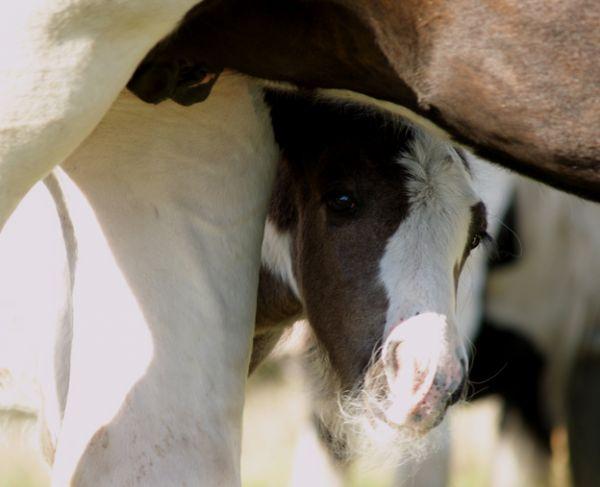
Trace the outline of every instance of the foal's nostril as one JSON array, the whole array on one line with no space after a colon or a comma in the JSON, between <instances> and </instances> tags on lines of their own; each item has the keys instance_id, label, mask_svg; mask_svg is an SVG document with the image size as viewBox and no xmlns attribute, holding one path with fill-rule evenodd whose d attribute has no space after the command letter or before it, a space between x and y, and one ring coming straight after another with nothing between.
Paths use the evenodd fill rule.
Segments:
<instances>
[{"instance_id":1,"label":"foal's nostril","mask_svg":"<svg viewBox=\"0 0 600 487\"><path fill-rule=\"evenodd\" d=\"M466 376L468 371L468 361L466 358L462 357L460 360L460 362L462 369L463 374Z\"/></svg>"},{"instance_id":2,"label":"foal's nostril","mask_svg":"<svg viewBox=\"0 0 600 487\"><path fill-rule=\"evenodd\" d=\"M385 363L394 377L399 373L400 362L399 353L399 348L402 342L391 342L388 346L385 356Z\"/></svg>"},{"instance_id":3,"label":"foal's nostril","mask_svg":"<svg viewBox=\"0 0 600 487\"><path fill-rule=\"evenodd\" d=\"M448 403L448 405L452 405L459 401L463 396L466 389L466 379L464 376L460 384L451 394Z\"/></svg>"},{"instance_id":4,"label":"foal's nostril","mask_svg":"<svg viewBox=\"0 0 600 487\"><path fill-rule=\"evenodd\" d=\"M459 361L462 368L463 373L465 374L467 373L469 364L468 363L468 359L466 356L464 351L460 347L455 349L455 353L456 357L459 357Z\"/></svg>"}]
</instances>

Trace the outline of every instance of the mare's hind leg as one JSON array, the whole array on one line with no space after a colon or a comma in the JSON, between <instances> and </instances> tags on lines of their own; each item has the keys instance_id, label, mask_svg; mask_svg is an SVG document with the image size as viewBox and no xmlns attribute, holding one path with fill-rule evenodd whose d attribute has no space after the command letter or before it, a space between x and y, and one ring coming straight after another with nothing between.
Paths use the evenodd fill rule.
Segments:
<instances>
[{"instance_id":1,"label":"mare's hind leg","mask_svg":"<svg viewBox=\"0 0 600 487\"><path fill-rule=\"evenodd\" d=\"M168 33L196 0L119 0L107 2L92 0L47 1L20 0L20 2L0 2L0 45L4 45L0 61L0 229L26 192L75 149L97 124L126 83L138 63L155 42Z\"/></svg>"},{"instance_id":2,"label":"mare's hind leg","mask_svg":"<svg viewBox=\"0 0 600 487\"><path fill-rule=\"evenodd\" d=\"M547 485L549 480L550 426L541 385L546 369L545 358L527 338L505 326L499 325L485 319L482 328L475 342L475 352L470 377L473 388L473 398L485 397L492 394L500 396L504 404L504 417L502 421L499 441L493 461L492 470L492 484L498 487L512 487L518 485Z\"/></svg>"},{"instance_id":3,"label":"mare's hind leg","mask_svg":"<svg viewBox=\"0 0 600 487\"><path fill-rule=\"evenodd\" d=\"M295 450L291 479L289 483L290 487L302 487L307 484L316 487L341 487L345 485L345 478L348 465L345 460L342 445L333 445L332 436L317 414L313 412L310 420L305 423Z\"/></svg>"},{"instance_id":4,"label":"mare's hind leg","mask_svg":"<svg viewBox=\"0 0 600 487\"><path fill-rule=\"evenodd\" d=\"M499 439L493 459L491 486L496 487L537 486L541 487L550 485L550 459L549 450L541 445L524 422L522 416L514 410L508 410L504 417Z\"/></svg>"},{"instance_id":5,"label":"mare's hind leg","mask_svg":"<svg viewBox=\"0 0 600 487\"><path fill-rule=\"evenodd\" d=\"M585 349L580 350L574 362L568 383L566 402L567 423L569 432L569 448L573 483L575 487L594 487L600 484L600 326L596 326L585 343Z\"/></svg>"}]
</instances>

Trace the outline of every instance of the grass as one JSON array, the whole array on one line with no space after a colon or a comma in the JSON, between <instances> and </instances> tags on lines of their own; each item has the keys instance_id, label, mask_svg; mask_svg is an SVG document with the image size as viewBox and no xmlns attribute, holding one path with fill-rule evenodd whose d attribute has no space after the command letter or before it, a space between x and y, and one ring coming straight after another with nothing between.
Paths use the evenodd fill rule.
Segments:
<instances>
[{"instance_id":1,"label":"grass","mask_svg":"<svg viewBox=\"0 0 600 487\"><path fill-rule=\"evenodd\" d=\"M333 480L323 475L322 467L315 458L299 460L300 451L297 447L301 439L305 451L313 451L318 447L307 426L307 399L298 362L292 358L283 356L277 363L265 363L248 382L244 422L242 453L242 467L243 487L336 487ZM490 468L497 434L494 428L500 409L496 402L490 400L476 405L469 405L453 409L451 428L459 433L453 437L450 487L480 487L490 485ZM45 487L49 486L47 466L39 462L39 456L35 450L35 424L30 413L25 412L9 423L0 411L0 487ZM359 463L351 466L341 487L388 487L401 485L394 481L394 472L388 469L367 467ZM566 462L564 455L552 465L555 476L554 487L568 486L565 477ZM559 437L555 442L564 450L564 440ZM405 482L405 487L428 487ZM289 484L294 474L298 480L296 484Z\"/></svg>"}]
</instances>

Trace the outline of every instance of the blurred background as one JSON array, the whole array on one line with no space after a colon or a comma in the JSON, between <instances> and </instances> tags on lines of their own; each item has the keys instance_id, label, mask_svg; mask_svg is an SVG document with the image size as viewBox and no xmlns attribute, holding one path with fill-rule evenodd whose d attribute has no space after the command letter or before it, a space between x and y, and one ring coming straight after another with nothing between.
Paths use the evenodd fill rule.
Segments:
<instances>
[{"instance_id":1,"label":"blurred background","mask_svg":"<svg viewBox=\"0 0 600 487\"><path fill-rule=\"evenodd\" d=\"M304 376L298 343L292 338L289 343L278 347L271 358L261 365L249 380L245 412L242 463L243 487L319 486L378 487L406 486L417 487L408 477L413 466L398 469L375 467L365 462L357 462L350 465L342 480L329 476L334 467L327 464L327 455L319 446L311 426L308 387ZM6 375L2 378L0 424L0 487L45 487L49 485L48 471L37 448L36 402L34 385L12 380ZM491 485L492 475L492 459L497 452L498 428L501 418L501 404L495 397L473 403L455 406L448 418L452 435L450 477L450 487L477 487ZM556 431L553 437L552 487L569 486L568 475L566 436L563 431ZM515 460L525 462L529 460L525 456ZM422 468L429 468L426 459ZM510 470L512 465L507 464L505 469Z\"/></svg>"}]
</instances>

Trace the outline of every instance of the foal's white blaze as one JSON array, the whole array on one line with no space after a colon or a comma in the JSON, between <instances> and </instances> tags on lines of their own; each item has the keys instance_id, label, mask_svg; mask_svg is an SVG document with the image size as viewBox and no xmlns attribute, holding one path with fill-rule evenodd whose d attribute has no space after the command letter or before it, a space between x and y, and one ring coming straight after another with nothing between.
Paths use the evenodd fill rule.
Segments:
<instances>
[{"instance_id":1,"label":"foal's white blaze","mask_svg":"<svg viewBox=\"0 0 600 487\"><path fill-rule=\"evenodd\" d=\"M426 400L426 396L432 389L437 371L442 365L448 325L445 316L431 312L427 312L410 319L395 327L387 339L384 354L385 359L391 354L390 360L395 360L399 366L397 371L385 368L387 382L390 390L391 406L385 413L388 420L397 425L406 424L417 405Z\"/></svg>"},{"instance_id":2,"label":"foal's white blaze","mask_svg":"<svg viewBox=\"0 0 600 487\"><path fill-rule=\"evenodd\" d=\"M458 155L450 146L419 130L410 148L398 162L408 168L409 178L407 185L410 205L408 216L389 240L380 263L380 276L389 299L386 321L383 357L392 347L394 357L399 367L399 373L390 384L399 388L390 391L402 404L394 404L389 419L402 424L412 410L420 406L421 401L431 402L438 399L431 388L436 378L441 390L461 383L463 371L461 361L467 362L463 344L459 342L455 321L455 294L454 267L459 265L466 245L471 218L471 207L479 201L471 187L471 179Z\"/></svg>"}]
</instances>

